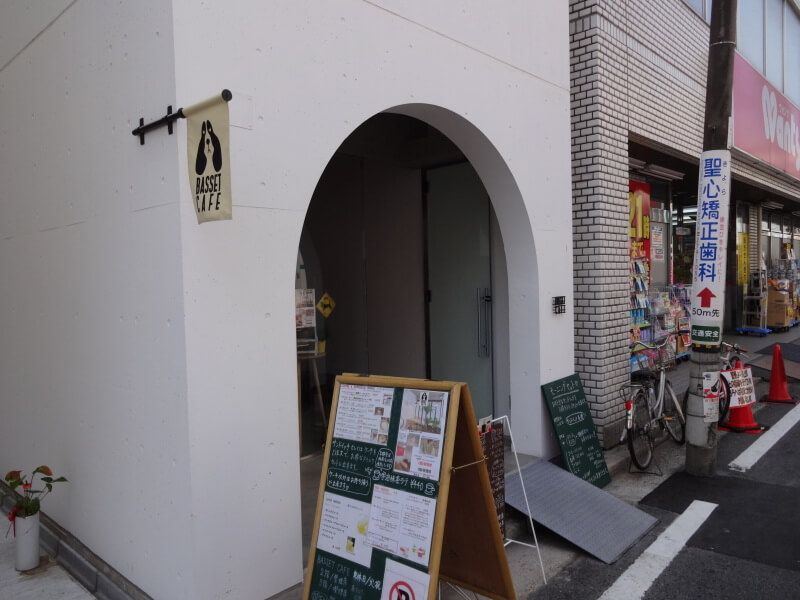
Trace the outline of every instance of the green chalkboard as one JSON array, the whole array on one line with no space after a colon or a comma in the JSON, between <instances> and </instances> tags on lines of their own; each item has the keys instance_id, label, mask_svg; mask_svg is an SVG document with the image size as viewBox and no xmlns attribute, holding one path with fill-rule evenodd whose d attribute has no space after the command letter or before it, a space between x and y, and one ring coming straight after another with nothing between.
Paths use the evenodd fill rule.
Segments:
<instances>
[{"instance_id":1,"label":"green chalkboard","mask_svg":"<svg viewBox=\"0 0 800 600\"><path fill-rule=\"evenodd\" d=\"M602 450L598 441L594 424L579 376L574 374L542 386L543 392L566 466L571 473L601 488L608 484L611 479Z\"/></svg>"}]
</instances>

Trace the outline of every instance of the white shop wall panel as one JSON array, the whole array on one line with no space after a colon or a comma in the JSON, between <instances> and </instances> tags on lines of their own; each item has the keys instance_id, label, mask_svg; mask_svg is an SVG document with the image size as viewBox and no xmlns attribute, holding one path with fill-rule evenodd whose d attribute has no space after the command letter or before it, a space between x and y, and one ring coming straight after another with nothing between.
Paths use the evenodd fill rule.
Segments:
<instances>
[{"instance_id":1,"label":"white shop wall panel","mask_svg":"<svg viewBox=\"0 0 800 600\"><path fill-rule=\"evenodd\" d=\"M32 469L43 463L70 479L45 500L45 511L116 569L158 598L188 598L181 580L189 573L189 463L177 173L176 137L153 134L142 148L130 132L140 117L156 118L174 97L171 13L162 1L130 3L68 2L4 3L0 9L0 112L0 280L0 330L4 331L0 352L0 469Z\"/></svg>"},{"instance_id":2,"label":"white shop wall panel","mask_svg":"<svg viewBox=\"0 0 800 600\"><path fill-rule=\"evenodd\" d=\"M425 119L452 138L475 165L493 199L507 248L526 248L508 256L512 321L511 355L512 391L521 429L518 440L535 454L552 453L539 388L543 372L554 378L572 373L572 320L550 313L550 295L571 295L568 89L565 77L552 81L546 73L532 73L491 55L509 30L486 28L487 42L477 50L462 27L443 34L430 25L440 9L429 8L410 21L371 3L353 0L334 3L256 2L242 1L200 5L182 0L174 4L177 95L180 103L195 102L229 87L235 96L252 98L253 129L232 127L233 222L197 227L185 182L181 181L190 425L193 460L194 593L212 596L229 590L238 597L265 597L301 580L295 402L293 307L294 271L298 243L307 207L322 172L342 141L365 120L387 108ZM240 522L219 522L218 510L230 497L215 477L216 466L236 464L247 451L274 442L276 453L250 465L259 487L239 499ZM556 1L547 3L536 24L514 22L515 43L533 43L558 55L553 59L567 65L567 7ZM235 435L212 443L205 432L234 430L245 418L244 428ZM216 407L221 393L230 412ZM545 245L540 258L536 250L541 236ZM237 298L239 289L247 289L247 301ZM254 528L266 512L273 518ZM215 31L211 39L196 32ZM217 357L211 370L206 357ZM521 2L502 4L517 9ZM277 418L281 427L268 427ZM230 554L235 539L240 546Z\"/></svg>"},{"instance_id":3,"label":"white shop wall panel","mask_svg":"<svg viewBox=\"0 0 800 600\"><path fill-rule=\"evenodd\" d=\"M528 452L546 456L554 451L538 386L572 371L572 321L549 312L550 296L570 294L569 88L558 64L567 65L567 6L550 0L530 20L524 2L503 2L493 8L498 28L487 27L478 3L460 15L418 3L397 15L398 7L353 0L334 3L233 1L201 4L180 0L167 4L150 0L136 3L9 3L0 8L0 104L1 110L0 289L0 387L5 417L0 424L0 456L10 470L37 456L71 481L48 500L47 512L145 592L159 598L268 597L302 578L293 314L294 266L305 211L323 170L341 142L368 117L388 109L425 119L451 137L472 161L492 198L506 247L509 275L511 394L516 441ZM148 134L144 147L129 132L143 116L147 122L165 114L167 104L185 106L219 93L223 87L234 92L231 127L234 221L197 226L186 178L185 123L179 122L173 137L163 129ZM231 483L247 472L243 489L232 492ZM235 499L236 521L223 517Z\"/></svg>"},{"instance_id":4,"label":"white shop wall panel","mask_svg":"<svg viewBox=\"0 0 800 600\"><path fill-rule=\"evenodd\" d=\"M3 18L0 22L0 68L5 66L44 30L71 4L73 0L52 0L45 2L31 2L24 0L4 0L2 10Z\"/></svg>"}]
</instances>

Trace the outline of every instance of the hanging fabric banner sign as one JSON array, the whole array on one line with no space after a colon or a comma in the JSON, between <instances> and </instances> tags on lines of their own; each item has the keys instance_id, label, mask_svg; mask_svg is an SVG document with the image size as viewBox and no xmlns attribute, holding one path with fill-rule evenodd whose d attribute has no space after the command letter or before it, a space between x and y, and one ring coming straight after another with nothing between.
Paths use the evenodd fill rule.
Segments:
<instances>
[{"instance_id":1,"label":"hanging fabric banner sign","mask_svg":"<svg viewBox=\"0 0 800 600\"><path fill-rule=\"evenodd\" d=\"M223 95L219 95L181 110L187 121L187 150L190 187L196 212L198 223L221 220L230 220L232 216L232 204L230 184L229 135L229 119L228 104Z\"/></svg>"}]
</instances>

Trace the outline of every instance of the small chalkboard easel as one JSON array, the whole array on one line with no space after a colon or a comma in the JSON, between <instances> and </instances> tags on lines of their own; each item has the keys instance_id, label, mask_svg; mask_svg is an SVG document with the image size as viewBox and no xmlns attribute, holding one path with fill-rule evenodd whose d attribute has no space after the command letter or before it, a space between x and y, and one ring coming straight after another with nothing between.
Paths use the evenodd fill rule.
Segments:
<instances>
[{"instance_id":1,"label":"small chalkboard easel","mask_svg":"<svg viewBox=\"0 0 800 600\"><path fill-rule=\"evenodd\" d=\"M336 380L303 599L312 600L359 598L366 600L433 600L441 580L490 598L512 600L515 596L478 433L469 388L465 383L376 376L341 375Z\"/></svg>"}]
</instances>

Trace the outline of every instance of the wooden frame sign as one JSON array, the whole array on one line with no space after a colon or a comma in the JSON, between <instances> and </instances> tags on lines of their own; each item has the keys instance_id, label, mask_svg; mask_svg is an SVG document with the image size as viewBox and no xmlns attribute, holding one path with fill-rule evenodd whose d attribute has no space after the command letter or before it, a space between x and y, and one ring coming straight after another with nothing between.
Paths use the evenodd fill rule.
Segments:
<instances>
[{"instance_id":1,"label":"wooden frame sign","mask_svg":"<svg viewBox=\"0 0 800 600\"><path fill-rule=\"evenodd\" d=\"M440 579L495 599L515 598L477 429L467 384L390 377L343 375L336 379L303 599L310 600L431 600L436 597Z\"/></svg>"}]
</instances>

